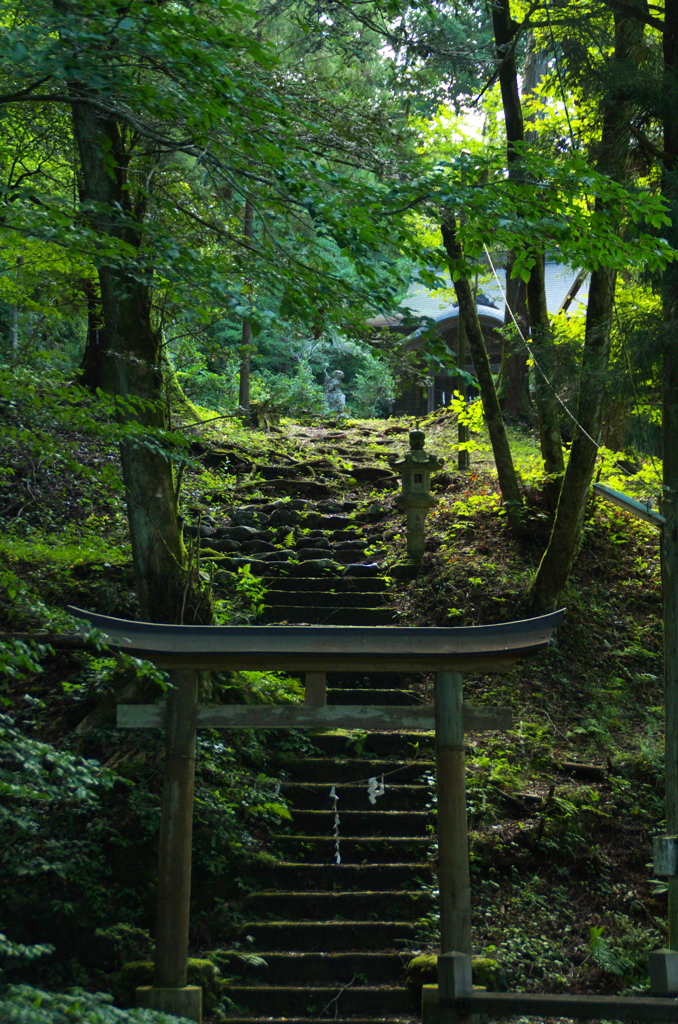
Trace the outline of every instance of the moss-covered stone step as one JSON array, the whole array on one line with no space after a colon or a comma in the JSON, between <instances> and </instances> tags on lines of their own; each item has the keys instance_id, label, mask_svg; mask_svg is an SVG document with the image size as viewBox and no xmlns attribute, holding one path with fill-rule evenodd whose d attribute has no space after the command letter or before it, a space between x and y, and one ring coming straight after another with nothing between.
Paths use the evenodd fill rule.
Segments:
<instances>
[{"instance_id":1,"label":"moss-covered stone step","mask_svg":"<svg viewBox=\"0 0 678 1024\"><path fill-rule=\"evenodd\" d=\"M263 867L260 876L262 885L270 886L274 884L280 889L339 891L389 889L409 888L414 884L430 884L434 881L433 863L423 862L368 864L315 864L280 861L277 865Z\"/></svg>"},{"instance_id":2,"label":"moss-covered stone step","mask_svg":"<svg viewBox=\"0 0 678 1024\"><path fill-rule=\"evenodd\" d=\"M354 688L372 688L376 687L387 688L410 689L414 686L420 687L422 683L429 677L425 674L421 673L378 672L367 674L356 672L339 672L335 673L328 673L328 685L333 687ZM361 584L361 590L364 585L364 580Z\"/></svg>"},{"instance_id":3,"label":"moss-covered stone step","mask_svg":"<svg viewBox=\"0 0 678 1024\"><path fill-rule=\"evenodd\" d=\"M374 706L378 705L401 706L412 705L420 703L416 695L409 691L397 689L384 689L376 687L372 689L357 689L359 690L333 688L327 690L327 700L329 705L351 705Z\"/></svg>"},{"instance_id":4,"label":"moss-covered stone step","mask_svg":"<svg viewBox=\"0 0 678 1024\"><path fill-rule=\"evenodd\" d=\"M406 759L421 758L428 763L428 769L432 770L432 759L435 747L435 736L433 732L410 731L397 731L360 733L359 741L355 739L356 732L335 730L321 733L315 733L313 737L314 746L324 752L329 756L338 757L355 751L355 743L360 742L360 752L368 756L395 757Z\"/></svg>"},{"instance_id":5,"label":"moss-covered stone step","mask_svg":"<svg viewBox=\"0 0 678 1024\"><path fill-rule=\"evenodd\" d=\"M404 987L351 985L346 987L256 986L229 985L224 992L240 1008L266 1015L274 1013L287 1015L334 1016L335 1012L347 1017L358 1013L397 1014L413 1010L411 993Z\"/></svg>"},{"instance_id":6,"label":"moss-covered stone step","mask_svg":"<svg viewBox=\"0 0 678 1024\"><path fill-rule=\"evenodd\" d=\"M220 953L220 965L222 973L228 976L236 976L240 982L254 982L267 985L278 985L293 981L312 979L315 985L348 985L357 975L364 984L402 983L405 976L404 957L396 953L349 952L317 953L296 953L262 952L265 965L254 965L235 953L225 955Z\"/></svg>"},{"instance_id":7,"label":"moss-covered stone step","mask_svg":"<svg viewBox=\"0 0 678 1024\"><path fill-rule=\"evenodd\" d=\"M349 530L362 529L366 524L348 515L340 514L324 514L321 512L307 512L303 519L303 525L325 531Z\"/></svg>"},{"instance_id":8,"label":"moss-covered stone step","mask_svg":"<svg viewBox=\"0 0 678 1024\"><path fill-rule=\"evenodd\" d=\"M371 593L382 593L388 590L389 586L385 580L380 578L354 578L341 576L329 578L326 574L314 576L281 578L275 582L275 589L312 592L324 591L328 589L328 578L332 581L330 589L338 592Z\"/></svg>"},{"instance_id":9,"label":"moss-covered stone step","mask_svg":"<svg viewBox=\"0 0 678 1024\"><path fill-rule=\"evenodd\" d=\"M351 590L340 592L330 590L313 592L310 602L313 606L327 608L382 607L383 598L380 592L362 592ZM276 607L286 607L290 605L303 606L309 603L308 591L293 590L289 589L268 589L264 596L265 606Z\"/></svg>"},{"instance_id":10,"label":"moss-covered stone step","mask_svg":"<svg viewBox=\"0 0 678 1024\"><path fill-rule=\"evenodd\" d=\"M394 613L388 609L371 607L330 608L311 606L295 606L289 605L285 607L266 608L259 616L257 621L262 624L273 624L283 621L296 624L357 625L366 626L377 626L392 625L395 620Z\"/></svg>"},{"instance_id":11,"label":"moss-covered stone step","mask_svg":"<svg viewBox=\"0 0 678 1024\"><path fill-rule=\"evenodd\" d=\"M250 921L242 925L241 936L251 936L253 940L251 946L254 950L291 951L382 951L390 949L410 949L416 940L417 926L414 921L353 921L278 920L274 921Z\"/></svg>"},{"instance_id":12,"label":"moss-covered stone step","mask_svg":"<svg viewBox=\"0 0 678 1024\"><path fill-rule=\"evenodd\" d=\"M380 576L381 572L380 567L375 563L369 562L365 563L357 562L347 566L344 570L344 577L353 578L375 578Z\"/></svg>"},{"instance_id":13,"label":"moss-covered stone step","mask_svg":"<svg viewBox=\"0 0 678 1024\"><path fill-rule=\"evenodd\" d=\"M331 1018L333 1024L421 1024L420 1016L406 1016L400 1015L394 1016L372 1015L370 1017L358 1016ZM328 1024L328 1017L319 1018L309 1017L273 1017L269 1016L263 1017L256 1017L239 1015L233 1018L239 1024Z\"/></svg>"},{"instance_id":14,"label":"moss-covered stone step","mask_svg":"<svg viewBox=\"0 0 678 1024\"><path fill-rule=\"evenodd\" d=\"M286 772L291 779L303 779L309 782L325 782L329 785L347 782L356 784L365 780L365 786L369 777L385 775L385 784L424 783L426 775L432 771L432 762L422 760L412 761L348 757L340 760L324 757L281 756L277 760L277 766Z\"/></svg>"},{"instance_id":15,"label":"moss-covered stone step","mask_svg":"<svg viewBox=\"0 0 678 1024\"><path fill-rule=\"evenodd\" d=\"M340 837L340 848L341 864L421 862L427 860L431 839L423 837ZM331 865L335 862L335 838L330 836L289 835L276 837L275 844L283 860L307 860L312 863Z\"/></svg>"},{"instance_id":16,"label":"moss-covered stone step","mask_svg":"<svg viewBox=\"0 0 678 1024\"><path fill-rule=\"evenodd\" d=\"M265 920L288 919L293 916L298 918L343 921L370 918L377 920L417 920L433 908L430 894L421 890L396 892L392 891L310 892L286 892L268 890L249 894L244 903L244 913L261 921Z\"/></svg>"},{"instance_id":17,"label":"moss-covered stone step","mask_svg":"<svg viewBox=\"0 0 678 1024\"><path fill-rule=\"evenodd\" d=\"M339 801L340 833L355 837L369 836L396 837L420 837L426 834L427 824L434 822L431 815L428 811L410 810L345 810ZM292 828L309 836L317 836L332 835L335 822L335 814L333 810L294 809L292 813ZM386 794L379 799L381 807L387 798Z\"/></svg>"},{"instance_id":18,"label":"moss-covered stone step","mask_svg":"<svg viewBox=\"0 0 678 1024\"><path fill-rule=\"evenodd\" d=\"M293 812L298 808L324 810L331 808L330 787L326 784L289 783L282 783L282 793L289 802ZM429 787L412 785L401 786L389 784L383 797L377 798L377 807L386 809L415 810L424 810L430 797ZM368 799L368 788L366 784L352 785L347 784L339 789L340 799L340 811L357 810L374 810Z\"/></svg>"}]
</instances>

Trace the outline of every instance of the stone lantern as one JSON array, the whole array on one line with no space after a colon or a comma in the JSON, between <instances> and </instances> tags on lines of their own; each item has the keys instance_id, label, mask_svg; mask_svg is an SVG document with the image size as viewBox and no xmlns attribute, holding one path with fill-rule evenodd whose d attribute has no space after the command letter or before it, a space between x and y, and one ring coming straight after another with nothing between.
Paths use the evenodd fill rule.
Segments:
<instances>
[{"instance_id":1,"label":"stone lantern","mask_svg":"<svg viewBox=\"0 0 678 1024\"><path fill-rule=\"evenodd\" d=\"M402 479L402 489L395 500L396 506L407 513L407 556L413 561L420 562L424 552L424 522L427 511L437 504L437 499L431 494L430 485L431 473L444 466L444 460L425 451L424 447L425 433L417 428L409 433L410 449L401 457L390 455L388 460L391 467L398 472Z\"/></svg>"}]
</instances>

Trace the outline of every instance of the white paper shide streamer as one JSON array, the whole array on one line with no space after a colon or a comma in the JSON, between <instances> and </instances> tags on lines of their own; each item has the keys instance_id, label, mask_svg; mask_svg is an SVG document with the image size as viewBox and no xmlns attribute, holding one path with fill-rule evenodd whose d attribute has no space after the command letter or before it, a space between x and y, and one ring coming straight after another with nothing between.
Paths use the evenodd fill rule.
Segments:
<instances>
[{"instance_id":1,"label":"white paper shide streamer","mask_svg":"<svg viewBox=\"0 0 678 1024\"><path fill-rule=\"evenodd\" d=\"M336 785L332 785L330 792L330 798L333 802L334 821L333 832L335 839L335 865L341 865L340 842L340 819L338 811L338 795L336 791Z\"/></svg>"},{"instance_id":2,"label":"white paper shide streamer","mask_svg":"<svg viewBox=\"0 0 678 1024\"><path fill-rule=\"evenodd\" d=\"M376 777L371 777L368 781L368 785L367 790L369 802L375 806L377 798L384 795L385 791L384 777L382 774L380 782Z\"/></svg>"}]
</instances>

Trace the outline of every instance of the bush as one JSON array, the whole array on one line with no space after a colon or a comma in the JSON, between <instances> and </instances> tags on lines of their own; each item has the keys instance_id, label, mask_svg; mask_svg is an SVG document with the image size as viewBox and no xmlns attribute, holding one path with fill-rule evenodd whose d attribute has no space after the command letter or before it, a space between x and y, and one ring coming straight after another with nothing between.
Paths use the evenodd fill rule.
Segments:
<instances>
[{"instance_id":1,"label":"bush","mask_svg":"<svg viewBox=\"0 0 678 1024\"><path fill-rule=\"evenodd\" d=\"M372 358L356 376L348 389L352 415L363 418L371 418L388 415L395 396L395 382L388 368L384 363Z\"/></svg>"},{"instance_id":2,"label":"bush","mask_svg":"<svg viewBox=\"0 0 678 1024\"><path fill-rule=\"evenodd\" d=\"M186 1019L161 1012L144 1009L121 1010L112 1005L113 997L106 993L88 993L75 988L68 993L47 992L27 985L18 985L9 987L0 997L0 1018L4 1024L78 1024L85 1021L89 1024L193 1024Z\"/></svg>"}]
</instances>

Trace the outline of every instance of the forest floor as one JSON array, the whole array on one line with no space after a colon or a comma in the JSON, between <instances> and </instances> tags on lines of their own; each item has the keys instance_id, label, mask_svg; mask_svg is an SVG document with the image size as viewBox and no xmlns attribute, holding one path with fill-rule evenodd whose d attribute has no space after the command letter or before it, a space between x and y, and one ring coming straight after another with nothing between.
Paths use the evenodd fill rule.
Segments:
<instances>
[{"instance_id":1,"label":"forest floor","mask_svg":"<svg viewBox=\"0 0 678 1024\"><path fill-rule=\"evenodd\" d=\"M661 596L658 535L653 528L596 498L588 510L581 550L565 598L566 620L549 650L502 675L465 678L465 697L477 704L511 705L515 713L515 730L469 737L467 760L475 953L492 961L496 985L559 992L628 992L647 989L647 952L665 943L666 895L650 875L651 839L663 821L663 718ZM123 617L135 615L133 581L115 449L101 440L64 430L61 461L41 458L28 447L4 447L9 473L0 480L0 628L4 630L2 699L7 717L30 740L108 767L111 773L95 829L77 834L85 818L64 800L45 820L46 828L65 830L64 845L20 833L31 867L23 874L5 849L8 870L0 888L0 928L17 941L57 944L53 970L35 965L18 974L51 984L107 985L123 959L147 955L151 917L161 751L158 738L121 736L112 726L112 708L124 688L142 683L151 694L159 682L137 665L115 663L106 652L17 647L9 633L39 629L66 633L74 627L63 609L68 603ZM485 440L477 434L469 472L456 472L456 426L445 411L426 420L427 449L448 460L433 489L440 501L428 517L426 554L416 577L392 586L388 602L399 624L449 626L509 621L524 616L524 593L548 539L548 517L540 502L537 448L529 434L512 436L529 508L523 537L514 538L507 529ZM403 519L393 504L393 482L355 480L351 453L362 452L375 467L407 448L408 420L285 423L267 433L229 421L194 427L184 476L182 513L188 524L228 524L227 506L258 496L295 496L295 476L331 498L377 507L386 552L375 555L385 576L404 551ZM192 946L201 955L226 933L235 893L218 903L223 929L210 920L220 871L233 875L249 859L261 858L284 815L266 788L267 737L249 738L204 741L201 820L196 827L196 860L207 880L197 885ZM252 673L215 683L216 700L249 700L299 699L293 683ZM237 589L217 593L221 622L254 621L266 581L242 572ZM62 867L63 897L44 907L56 857L68 854L81 859L80 875ZM433 947L436 920L421 919L419 953ZM421 697L430 697L432 679L421 680ZM1 842L17 843L15 828ZM12 771L3 749L3 772Z\"/></svg>"}]
</instances>

